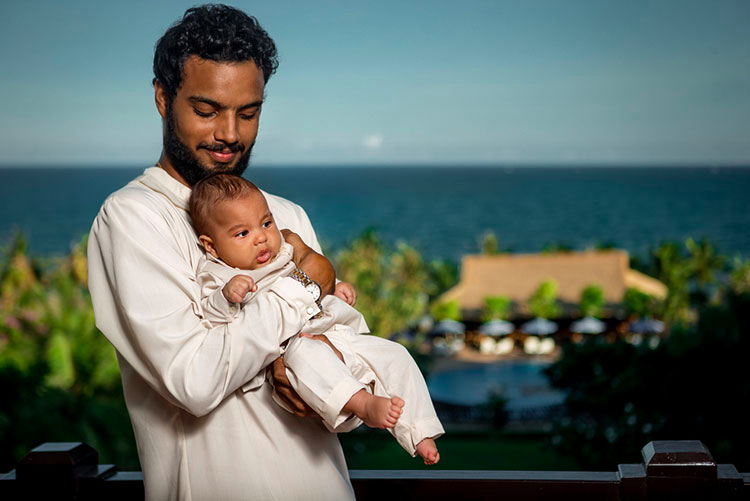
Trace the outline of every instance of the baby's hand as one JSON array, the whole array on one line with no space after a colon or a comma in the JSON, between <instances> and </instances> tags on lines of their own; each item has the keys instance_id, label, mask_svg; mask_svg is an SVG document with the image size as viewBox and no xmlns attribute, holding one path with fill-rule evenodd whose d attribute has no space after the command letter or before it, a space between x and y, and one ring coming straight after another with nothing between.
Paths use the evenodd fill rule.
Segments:
<instances>
[{"instance_id":1,"label":"baby's hand","mask_svg":"<svg viewBox=\"0 0 750 501\"><path fill-rule=\"evenodd\" d=\"M231 303L241 303L244 298L249 292L253 292L257 290L257 287L253 279L244 275L236 275L226 283L222 290L224 297Z\"/></svg>"},{"instance_id":2,"label":"baby's hand","mask_svg":"<svg viewBox=\"0 0 750 501\"><path fill-rule=\"evenodd\" d=\"M335 285L334 295L345 301L348 304L352 306L356 303L357 295L356 291L353 285L349 283L345 282L340 282Z\"/></svg>"}]
</instances>

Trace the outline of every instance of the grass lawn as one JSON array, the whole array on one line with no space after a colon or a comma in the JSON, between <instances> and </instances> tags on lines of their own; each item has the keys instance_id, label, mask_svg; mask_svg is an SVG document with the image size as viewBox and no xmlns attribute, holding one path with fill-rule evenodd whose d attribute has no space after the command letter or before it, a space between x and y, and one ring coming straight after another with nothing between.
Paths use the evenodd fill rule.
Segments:
<instances>
[{"instance_id":1,"label":"grass lawn","mask_svg":"<svg viewBox=\"0 0 750 501\"><path fill-rule=\"evenodd\" d=\"M546 435L531 434L475 433L447 433L436 441L441 455L440 463L436 466L428 467L423 464L420 458L411 458L388 433L382 430L372 430L367 429L339 435L346 457L349 469L426 469L430 468L445 470L532 470L563 471L580 469L572 459L559 456L550 446Z\"/></svg>"}]
</instances>

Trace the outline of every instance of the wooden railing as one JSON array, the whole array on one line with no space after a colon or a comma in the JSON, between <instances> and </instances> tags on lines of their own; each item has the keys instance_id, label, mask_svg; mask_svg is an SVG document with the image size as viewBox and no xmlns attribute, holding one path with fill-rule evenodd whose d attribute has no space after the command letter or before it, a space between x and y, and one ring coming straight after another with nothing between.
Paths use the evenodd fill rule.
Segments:
<instances>
[{"instance_id":1,"label":"wooden railing","mask_svg":"<svg viewBox=\"0 0 750 501\"><path fill-rule=\"evenodd\" d=\"M643 462L638 464L620 464L616 472L487 471L435 470L351 470L350 475L357 498L361 501L406 499L505 500L641 500L750 500L750 473L739 473L732 464L716 464L707 448L700 441L652 441L642 449ZM98 452L84 443L45 443L29 452L12 471L0 475L0 500L31 499L136 500L144 498L142 472L119 472L114 465L98 465Z\"/></svg>"}]
</instances>

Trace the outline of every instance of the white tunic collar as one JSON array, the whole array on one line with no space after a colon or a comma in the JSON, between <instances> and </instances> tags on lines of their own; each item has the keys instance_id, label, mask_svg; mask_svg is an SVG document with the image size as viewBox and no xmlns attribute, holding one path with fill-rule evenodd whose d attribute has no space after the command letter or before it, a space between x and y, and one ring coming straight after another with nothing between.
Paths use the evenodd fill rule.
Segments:
<instances>
[{"instance_id":1,"label":"white tunic collar","mask_svg":"<svg viewBox=\"0 0 750 501\"><path fill-rule=\"evenodd\" d=\"M172 204L181 209L188 210L188 206L191 189L179 182L163 169L155 166L146 169L138 181L153 190L165 196Z\"/></svg>"}]
</instances>

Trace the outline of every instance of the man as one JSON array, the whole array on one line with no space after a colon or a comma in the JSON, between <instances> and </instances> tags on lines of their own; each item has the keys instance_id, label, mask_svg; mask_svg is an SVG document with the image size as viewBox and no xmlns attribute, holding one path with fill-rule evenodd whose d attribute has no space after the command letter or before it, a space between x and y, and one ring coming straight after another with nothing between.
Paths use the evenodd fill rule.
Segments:
<instances>
[{"instance_id":1,"label":"man","mask_svg":"<svg viewBox=\"0 0 750 501\"><path fill-rule=\"evenodd\" d=\"M203 318L195 272L201 251L187 211L191 185L214 171L241 174L247 165L257 132L265 85L277 66L275 45L253 17L221 4L191 8L157 43L154 60L154 83L156 107L163 120L163 150L158 164L106 199L93 225L89 241L89 284L98 327L117 349L126 402L134 429L148 499L348 499L353 497L343 454L335 434L328 433L318 420L295 417L271 401L272 385L265 380L265 368L280 356L279 344L298 333L305 321L320 312L311 293L297 280L287 277L238 312L232 323L214 327ZM280 228L289 228L316 250L321 250L305 212L299 207L279 197L265 195ZM332 270L313 265L303 271L320 284L333 282ZM297 409L301 403L285 390ZM283 365L278 362L275 374L283 374Z\"/></svg>"}]
</instances>

